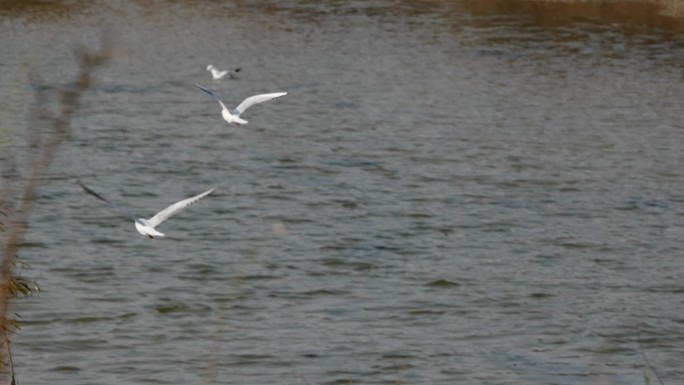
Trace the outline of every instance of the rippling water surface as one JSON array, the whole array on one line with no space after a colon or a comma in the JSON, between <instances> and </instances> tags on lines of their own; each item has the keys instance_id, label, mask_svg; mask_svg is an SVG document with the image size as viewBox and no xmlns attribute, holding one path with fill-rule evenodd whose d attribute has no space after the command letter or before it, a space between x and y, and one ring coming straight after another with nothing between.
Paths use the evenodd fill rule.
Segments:
<instances>
[{"instance_id":1,"label":"rippling water surface","mask_svg":"<svg viewBox=\"0 0 684 385\"><path fill-rule=\"evenodd\" d=\"M78 68L73 51L80 44L96 48L104 34L115 44L115 58L96 73L96 86L88 91L38 197L27 241L20 254L44 290L39 296L16 303L23 327L12 344L19 383L34 384L645 384L644 375L655 381L642 351L668 385L684 379L682 317L684 209L683 37L679 32L642 24L634 30L611 20L554 20L554 15L482 6L471 1L288 1L63 3L0 11L0 76L4 186L18 186L27 175L37 130L47 125L41 115L57 112L56 92L70 85ZM168 237L151 241L78 187L76 179L145 217L173 202L217 185L218 192L159 227ZM194 86L196 82L212 89L229 105L255 93L287 91L289 95L246 111L246 127L223 123L218 104ZM236 80L212 81L204 68L211 63L220 68L243 68Z\"/></svg>"}]
</instances>

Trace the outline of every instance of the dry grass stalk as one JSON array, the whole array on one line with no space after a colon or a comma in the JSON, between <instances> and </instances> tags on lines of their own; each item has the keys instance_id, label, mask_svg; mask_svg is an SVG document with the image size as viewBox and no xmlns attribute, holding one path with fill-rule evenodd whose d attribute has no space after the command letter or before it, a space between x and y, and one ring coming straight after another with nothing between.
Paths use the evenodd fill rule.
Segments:
<instances>
[{"instance_id":1,"label":"dry grass stalk","mask_svg":"<svg viewBox=\"0 0 684 385\"><path fill-rule=\"evenodd\" d=\"M9 347L11 326L8 316L8 309L11 296L10 284L15 257L28 229L29 220L38 187L52 162L60 145L67 136L74 112L78 109L82 94L92 86L92 75L95 69L105 63L111 56L111 47L104 43L101 52L94 53L84 48L77 50L77 54L79 61L79 71L74 85L70 88L59 92L61 108L58 116L52 119L48 140L44 143L34 162L18 207L10 216L9 224L6 228L7 234L1 255L0 270L0 363L6 363L8 358L6 353ZM29 127L30 130L36 129Z\"/></svg>"}]
</instances>

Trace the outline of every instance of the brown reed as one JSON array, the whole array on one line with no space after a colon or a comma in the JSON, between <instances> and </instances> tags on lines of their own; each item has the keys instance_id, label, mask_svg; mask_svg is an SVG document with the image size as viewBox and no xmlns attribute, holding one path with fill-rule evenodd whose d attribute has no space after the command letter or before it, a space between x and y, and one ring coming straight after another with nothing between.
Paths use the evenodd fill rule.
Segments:
<instances>
[{"instance_id":1,"label":"brown reed","mask_svg":"<svg viewBox=\"0 0 684 385\"><path fill-rule=\"evenodd\" d=\"M7 317L11 294L12 268L15 262L16 255L23 241L29 226L30 217L37 191L62 142L67 138L71 122L75 111L79 108L81 97L85 91L91 87L93 82L93 72L110 59L112 50L108 39L103 39L102 47L98 53L82 47L75 52L79 65L78 73L73 86L59 92L60 111L51 121L47 139L42 145L34 160L28 179L19 200L18 208L10 213L8 223L5 227L7 234L1 253L0 266L0 363L6 363L9 358L10 331L12 330L11 320ZM38 128L28 126L29 130L37 132Z\"/></svg>"}]
</instances>

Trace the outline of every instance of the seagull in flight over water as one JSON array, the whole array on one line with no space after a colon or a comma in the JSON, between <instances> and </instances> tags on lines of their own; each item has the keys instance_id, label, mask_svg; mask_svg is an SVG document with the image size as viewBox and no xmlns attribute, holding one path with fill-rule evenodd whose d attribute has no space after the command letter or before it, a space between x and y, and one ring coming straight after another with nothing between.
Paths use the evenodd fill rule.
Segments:
<instances>
[{"instance_id":1,"label":"seagull in flight over water","mask_svg":"<svg viewBox=\"0 0 684 385\"><path fill-rule=\"evenodd\" d=\"M234 109L232 111L228 109L222 101L216 97L214 93L199 85L200 84L194 84L199 88L214 98L222 107L222 115L225 121L229 123L246 124L249 122L241 118L240 115L246 110L253 105L265 102L272 99L286 95L287 95L287 92L281 92L256 95L247 98Z\"/></svg>"},{"instance_id":2,"label":"seagull in flight over water","mask_svg":"<svg viewBox=\"0 0 684 385\"><path fill-rule=\"evenodd\" d=\"M229 72L225 70L221 71L214 67L213 65L209 64L207 67L207 71L210 71L214 80L218 80L221 79L226 76ZM241 70L241 68L237 68L233 70L236 74L237 73ZM232 74L231 72L229 78L234 78L233 72Z\"/></svg>"},{"instance_id":3,"label":"seagull in flight over water","mask_svg":"<svg viewBox=\"0 0 684 385\"><path fill-rule=\"evenodd\" d=\"M78 181L79 185L89 194L100 200L104 201L110 205L121 214L133 220L136 228L140 234L145 235L151 239L155 237L164 237L164 234L154 228L159 225L171 216L185 209L211 193L216 189L214 188L195 196L177 202L169 206L152 217L148 219L138 218L133 215L127 210L111 202L102 196L86 186L80 181Z\"/></svg>"}]
</instances>

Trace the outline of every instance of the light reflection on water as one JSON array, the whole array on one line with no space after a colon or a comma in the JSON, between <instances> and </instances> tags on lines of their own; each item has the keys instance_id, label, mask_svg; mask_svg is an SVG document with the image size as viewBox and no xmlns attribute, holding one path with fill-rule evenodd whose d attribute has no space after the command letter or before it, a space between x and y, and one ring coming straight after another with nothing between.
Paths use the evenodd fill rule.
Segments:
<instances>
[{"instance_id":1,"label":"light reflection on water","mask_svg":"<svg viewBox=\"0 0 684 385\"><path fill-rule=\"evenodd\" d=\"M102 5L85 6L70 18L4 19L1 84L4 109L23 122L16 131L2 130L23 151L27 114L22 108L37 90L68 86L74 70L73 47L77 41L96 46L102 24L120 47L112 64L101 72L73 124L73 138L64 145L40 194L23 257L32 265L45 292L16 306L25 325L13 344L19 380L30 383L197 383L216 370L216 383L366 383L597 384L642 384L647 368L637 348L640 328L645 348L664 379L681 378L678 297L682 289L679 239L682 197L682 123L681 34L647 29L633 35L618 25L569 21L548 25L534 16L550 7L528 2L531 14L493 0L485 10L481 2L224 2L220 3L142 2L104 9ZM156 212L160 206L217 184L218 193L163 225L168 238L150 242L79 189L77 177L143 216ZM255 93L288 90L288 97L249 109L247 127L227 126L220 118L218 105L194 87L195 82L211 87L229 104ZM204 69L209 62L219 67L243 67L238 80L213 82ZM25 77L28 87L16 87L22 61L41 77ZM25 170L26 156L17 156L18 169Z\"/></svg>"}]
</instances>

